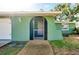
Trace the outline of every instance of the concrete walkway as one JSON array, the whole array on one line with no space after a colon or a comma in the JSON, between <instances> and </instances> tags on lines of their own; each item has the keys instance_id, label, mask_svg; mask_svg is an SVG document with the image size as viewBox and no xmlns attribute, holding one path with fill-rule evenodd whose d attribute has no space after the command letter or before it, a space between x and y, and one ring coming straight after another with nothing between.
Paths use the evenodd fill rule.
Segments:
<instances>
[{"instance_id":1,"label":"concrete walkway","mask_svg":"<svg viewBox=\"0 0 79 59\"><path fill-rule=\"evenodd\" d=\"M52 55L53 53L52 47L50 45L48 41L44 40L31 40L33 41L29 41L26 45L18 54L19 55Z\"/></svg>"}]
</instances>

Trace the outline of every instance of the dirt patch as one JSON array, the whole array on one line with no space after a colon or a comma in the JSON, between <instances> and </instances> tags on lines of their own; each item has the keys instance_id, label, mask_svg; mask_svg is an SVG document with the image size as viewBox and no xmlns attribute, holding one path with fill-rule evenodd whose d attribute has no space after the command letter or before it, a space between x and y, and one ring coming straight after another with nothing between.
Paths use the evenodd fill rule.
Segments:
<instances>
[{"instance_id":1,"label":"dirt patch","mask_svg":"<svg viewBox=\"0 0 79 59\"><path fill-rule=\"evenodd\" d=\"M74 39L78 39L79 41L79 35L71 35L68 37L72 37Z\"/></svg>"},{"instance_id":2,"label":"dirt patch","mask_svg":"<svg viewBox=\"0 0 79 59\"><path fill-rule=\"evenodd\" d=\"M42 40L31 40L33 41L29 41L26 46L27 47L25 47L17 54L20 55L52 55L53 53L53 51L48 41Z\"/></svg>"},{"instance_id":3,"label":"dirt patch","mask_svg":"<svg viewBox=\"0 0 79 59\"><path fill-rule=\"evenodd\" d=\"M60 48L53 48L55 49L54 52L55 55L79 55L79 49L75 49L74 51L74 49L70 49Z\"/></svg>"}]
</instances>

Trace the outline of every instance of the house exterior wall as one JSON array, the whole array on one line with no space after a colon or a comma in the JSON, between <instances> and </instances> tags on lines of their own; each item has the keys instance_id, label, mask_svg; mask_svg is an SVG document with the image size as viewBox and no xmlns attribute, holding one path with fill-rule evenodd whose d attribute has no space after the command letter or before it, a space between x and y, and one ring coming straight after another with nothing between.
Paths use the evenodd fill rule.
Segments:
<instances>
[{"instance_id":1,"label":"house exterior wall","mask_svg":"<svg viewBox=\"0 0 79 59\"><path fill-rule=\"evenodd\" d=\"M13 20L11 20L12 22L12 40L15 41L29 41L30 39L30 22L33 17L34 16L15 16L10 18ZM47 37L48 35L47 40L62 40L63 38L61 30L57 29L55 24L54 21L53 17L51 16L44 16L45 19L46 17L47 23L47 27L48 25L47 30Z\"/></svg>"},{"instance_id":2,"label":"house exterior wall","mask_svg":"<svg viewBox=\"0 0 79 59\"><path fill-rule=\"evenodd\" d=\"M54 22L55 21L53 17L49 16L51 17L47 16L49 17L44 17L47 19L48 27L48 40L62 40L63 38L61 30L57 28Z\"/></svg>"}]
</instances>

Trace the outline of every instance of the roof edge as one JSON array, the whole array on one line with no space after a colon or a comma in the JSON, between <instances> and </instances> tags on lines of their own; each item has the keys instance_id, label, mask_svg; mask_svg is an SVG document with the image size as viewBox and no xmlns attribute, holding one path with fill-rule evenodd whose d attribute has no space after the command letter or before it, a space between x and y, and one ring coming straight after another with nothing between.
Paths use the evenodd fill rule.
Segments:
<instances>
[{"instance_id":1,"label":"roof edge","mask_svg":"<svg viewBox=\"0 0 79 59\"><path fill-rule=\"evenodd\" d=\"M62 13L61 11L0 11L0 16L25 16L23 15L28 16L54 16L58 15Z\"/></svg>"}]
</instances>

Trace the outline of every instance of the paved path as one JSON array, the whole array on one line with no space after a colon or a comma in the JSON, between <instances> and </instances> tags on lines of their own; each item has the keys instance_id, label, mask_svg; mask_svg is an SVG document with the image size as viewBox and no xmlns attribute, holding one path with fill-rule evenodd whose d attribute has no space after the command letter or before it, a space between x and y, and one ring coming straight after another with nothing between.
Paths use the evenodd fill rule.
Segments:
<instances>
[{"instance_id":1,"label":"paved path","mask_svg":"<svg viewBox=\"0 0 79 59\"><path fill-rule=\"evenodd\" d=\"M44 40L31 40L33 41L29 41L26 45L18 54L19 55L52 55L53 53L52 47L50 45L48 41Z\"/></svg>"}]
</instances>

